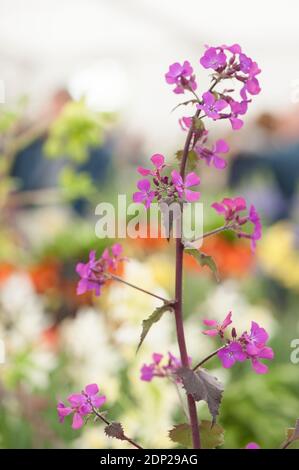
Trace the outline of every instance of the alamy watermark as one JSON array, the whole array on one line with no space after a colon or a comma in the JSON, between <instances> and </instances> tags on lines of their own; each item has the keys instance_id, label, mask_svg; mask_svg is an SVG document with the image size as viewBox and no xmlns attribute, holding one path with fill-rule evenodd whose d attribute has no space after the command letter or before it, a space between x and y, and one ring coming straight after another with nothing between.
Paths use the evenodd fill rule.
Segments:
<instances>
[{"instance_id":1,"label":"alamy watermark","mask_svg":"<svg viewBox=\"0 0 299 470\"><path fill-rule=\"evenodd\" d=\"M294 350L291 352L290 359L291 363L294 364L299 364L299 339L297 338L298 339L293 339L290 344L290 347Z\"/></svg>"},{"instance_id":2,"label":"alamy watermark","mask_svg":"<svg viewBox=\"0 0 299 470\"><path fill-rule=\"evenodd\" d=\"M148 210L143 204L137 203L127 203L127 199L126 195L120 194L115 205L107 202L101 202L96 206L95 213L99 218L95 226L95 233L98 238L150 238L154 239L159 238L182 238L187 241L195 244L195 246L200 247L202 243L203 227L203 203L183 204L173 201L170 205L165 202L159 203L152 203Z\"/></svg>"}]
</instances>

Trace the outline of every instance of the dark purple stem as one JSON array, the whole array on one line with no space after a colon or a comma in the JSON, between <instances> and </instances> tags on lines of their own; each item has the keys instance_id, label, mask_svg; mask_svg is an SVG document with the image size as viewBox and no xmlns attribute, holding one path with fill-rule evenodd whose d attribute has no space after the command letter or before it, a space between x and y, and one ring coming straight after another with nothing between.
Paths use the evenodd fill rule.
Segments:
<instances>
[{"instance_id":1,"label":"dark purple stem","mask_svg":"<svg viewBox=\"0 0 299 470\"><path fill-rule=\"evenodd\" d=\"M175 297L176 301L175 306L175 317L177 338L182 365L189 368L189 362L187 350L184 330L182 305L183 295L182 289L183 273L183 257L184 247L181 236L176 239L176 264L175 287ZM201 449L200 440L199 426L195 401L191 394L187 394L188 408L192 435L193 449ZM193 133L192 127L189 130L184 147L181 165L180 169L180 173L183 179L185 175L185 168L190 145ZM196 113L198 116L199 112ZM182 219L181 224L182 226Z\"/></svg>"},{"instance_id":2,"label":"dark purple stem","mask_svg":"<svg viewBox=\"0 0 299 470\"><path fill-rule=\"evenodd\" d=\"M209 360L215 356L219 351L223 349L226 345L225 345L223 346L222 346L210 354L196 365L196 366L193 367L193 371L195 371Z\"/></svg>"}]
</instances>

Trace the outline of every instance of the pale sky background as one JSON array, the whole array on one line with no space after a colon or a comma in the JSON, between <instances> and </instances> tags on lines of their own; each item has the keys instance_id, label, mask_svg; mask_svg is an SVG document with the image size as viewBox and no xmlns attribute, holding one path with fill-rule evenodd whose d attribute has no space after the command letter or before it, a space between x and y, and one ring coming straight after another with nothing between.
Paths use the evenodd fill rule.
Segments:
<instances>
[{"instance_id":1,"label":"pale sky background","mask_svg":"<svg viewBox=\"0 0 299 470\"><path fill-rule=\"evenodd\" d=\"M88 92L90 101L97 105L99 109L120 111L128 129L136 134L143 133L147 146L153 151L167 149L172 133L178 133L177 119L181 112L170 114L170 109L178 103L178 99L164 82L164 75L170 63L189 59L198 73L198 81L202 92L207 84L208 73L200 67L198 61L204 50L204 44L214 45L237 42L241 44L245 52L258 62L263 71L260 77L262 91L251 106L251 113L256 113L264 109L286 109L299 100L299 2L294 0L270 1L253 0L246 2L235 0L215 0L206 2L198 0L80 0L0 0L0 80L4 81L7 104L13 103L21 94L29 95L32 109L37 110L57 86L68 85L77 96L84 90Z\"/></svg>"}]
</instances>

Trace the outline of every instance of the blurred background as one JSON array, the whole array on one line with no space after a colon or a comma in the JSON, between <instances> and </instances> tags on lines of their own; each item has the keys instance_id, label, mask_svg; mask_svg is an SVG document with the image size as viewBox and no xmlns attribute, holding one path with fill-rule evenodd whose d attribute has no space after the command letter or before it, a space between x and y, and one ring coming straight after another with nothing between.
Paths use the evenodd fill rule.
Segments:
<instances>
[{"instance_id":1,"label":"blurred background","mask_svg":"<svg viewBox=\"0 0 299 470\"><path fill-rule=\"evenodd\" d=\"M106 395L111 416L121 421L130 435L134 435L148 447L171 447L166 431L182 419L177 395L170 384L158 379L149 384L139 380L139 370L144 362L150 362L152 351L178 354L173 323L166 315L157 328L153 327L140 352L135 354L142 322L157 305L152 299L113 282L99 299L86 295L77 298L75 264L86 258L90 249L96 248L98 255L112 240L97 239L94 232L96 220L95 207L101 201L114 202L118 193L127 194L129 201L137 180L136 166L158 152L172 159L183 144L184 136L177 121L187 111L181 108L170 112L180 101L165 83L164 74L174 61L190 60L197 74L200 92L206 89L209 78L198 62L206 45L240 43L245 52L260 64L262 93L251 104L243 130L233 133L226 122L214 125L213 137L225 137L230 144L229 168L222 172L201 166L205 229L209 230L219 226L219 218L208 209L211 201L230 195L244 195L262 213L264 232L255 257L251 254L249 244L229 234L222 234L205 241L202 251L215 257L222 280L216 283L207 270L186 259L185 290L186 330L190 355L198 360L216 348L218 343L201 335L203 317L222 319L232 308L237 329L248 329L253 319L269 331L276 356L266 376L255 375L247 363L224 372L216 358L208 366L225 384L225 393L219 422L226 429L224 448L239 448L252 441L273 449L283 440L285 428L293 425L299 414L299 366L290 362L291 341L299 336L298 302L299 272L298 182L299 176L299 4L291 0L270 3L252 0L246 8L236 0L216 0L212 3L147 0L0 0L0 338L5 344L5 362L0 365L0 448L96 448L119 447L119 442L106 438L100 424L88 425L79 433L57 423L56 401L92 382L97 382ZM141 283L166 298L173 295L173 245L164 240L127 239L123 245L129 260L122 274L127 281ZM205 405L199 404L200 417L209 417Z\"/></svg>"}]
</instances>

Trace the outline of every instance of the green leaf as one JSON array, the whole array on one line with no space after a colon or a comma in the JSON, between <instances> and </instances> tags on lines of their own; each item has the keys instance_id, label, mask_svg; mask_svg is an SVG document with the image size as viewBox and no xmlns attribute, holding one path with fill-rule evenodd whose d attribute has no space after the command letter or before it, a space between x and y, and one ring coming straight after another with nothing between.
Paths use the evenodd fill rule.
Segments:
<instances>
[{"instance_id":1,"label":"green leaf","mask_svg":"<svg viewBox=\"0 0 299 470\"><path fill-rule=\"evenodd\" d=\"M168 433L170 440L180 445L184 448L191 448L192 446L192 438L190 425L186 423L182 423L184 424L175 425Z\"/></svg>"},{"instance_id":2,"label":"green leaf","mask_svg":"<svg viewBox=\"0 0 299 470\"><path fill-rule=\"evenodd\" d=\"M219 413L219 408L221 403L223 391L223 385L219 380L204 369L200 369L196 372L186 367L181 367L177 372L177 376L182 380L184 388L188 394L192 395L195 401L205 400L212 416L212 425L215 425L216 418Z\"/></svg>"},{"instance_id":3,"label":"green leaf","mask_svg":"<svg viewBox=\"0 0 299 470\"><path fill-rule=\"evenodd\" d=\"M207 420L202 420L200 426L200 430L201 444L202 448L206 449L210 449L218 447L224 445L224 429L218 424L214 424Z\"/></svg>"},{"instance_id":4,"label":"green leaf","mask_svg":"<svg viewBox=\"0 0 299 470\"><path fill-rule=\"evenodd\" d=\"M224 444L224 430L218 423L212 427L212 423L207 420L202 420L199 427L200 430L201 446L204 449L210 449L218 447ZM175 425L169 432L169 437L174 443L178 444L184 448L192 448L192 439L191 428L189 424L183 423L184 424Z\"/></svg>"},{"instance_id":5,"label":"green leaf","mask_svg":"<svg viewBox=\"0 0 299 470\"><path fill-rule=\"evenodd\" d=\"M185 253L189 255L194 257L199 263L202 267L207 266L213 273L217 282L219 282L219 278L218 269L215 260L210 256L205 254L194 248L185 248Z\"/></svg>"},{"instance_id":6,"label":"green leaf","mask_svg":"<svg viewBox=\"0 0 299 470\"><path fill-rule=\"evenodd\" d=\"M197 153L193 150L189 150L186 162L186 169L188 173L188 171L192 171L196 168L198 161L198 157ZM180 161L182 160L183 154L184 153L183 150L180 150L176 152L176 158Z\"/></svg>"},{"instance_id":7,"label":"green leaf","mask_svg":"<svg viewBox=\"0 0 299 470\"><path fill-rule=\"evenodd\" d=\"M173 310L172 306L170 304L166 303L159 307L154 310L154 311L147 319L143 320L142 325L142 331L137 349L137 353L140 348L151 327L160 320L165 312Z\"/></svg>"}]
</instances>

